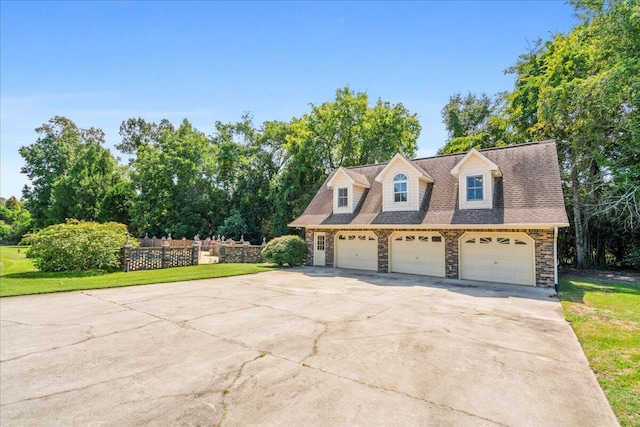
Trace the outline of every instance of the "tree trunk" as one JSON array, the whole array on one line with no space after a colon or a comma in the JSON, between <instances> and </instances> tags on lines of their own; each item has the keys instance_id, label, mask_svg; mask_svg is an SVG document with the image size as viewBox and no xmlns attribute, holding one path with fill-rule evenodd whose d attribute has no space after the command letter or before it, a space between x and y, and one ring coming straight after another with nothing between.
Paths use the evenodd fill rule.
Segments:
<instances>
[{"instance_id":1,"label":"tree trunk","mask_svg":"<svg viewBox=\"0 0 640 427\"><path fill-rule=\"evenodd\" d=\"M571 179L573 203L574 223L575 242L576 260L575 260L577 268L586 268L586 262L585 257L586 253L585 248L585 235L582 222L582 213L580 196L579 191L579 181L577 176L577 172L574 165L571 171Z\"/></svg>"}]
</instances>

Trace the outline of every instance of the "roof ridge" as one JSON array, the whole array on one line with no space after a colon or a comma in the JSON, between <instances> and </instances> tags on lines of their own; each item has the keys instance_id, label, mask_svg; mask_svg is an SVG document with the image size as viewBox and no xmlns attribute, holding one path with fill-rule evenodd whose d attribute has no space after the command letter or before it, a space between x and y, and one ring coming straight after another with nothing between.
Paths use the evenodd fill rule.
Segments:
<instances>
[{"instance_id":1,"label":"roof ridge","mask_svg":"<svg viewBox=\"0 0 640 427\"><path fill-rule=\"evenodd\" d=\"M499 150L517 148L525 146L536 145L551 144L555 144L555 139L546 139L548 140L532 141L521 143L517 143L504 146L496 147L492 147L484 148L477 151L481 152L492 151ZM415 158L406 158L410 161L415 161L446 157L464 155L469 152L467 150L466 152L445 154L437 155ZM373 163L362 165L356 165L347 167L341 166L346 169L352 169L368 167L385 165L389 163L391 159L385 162Z\"/></svg>"}]
</instances>

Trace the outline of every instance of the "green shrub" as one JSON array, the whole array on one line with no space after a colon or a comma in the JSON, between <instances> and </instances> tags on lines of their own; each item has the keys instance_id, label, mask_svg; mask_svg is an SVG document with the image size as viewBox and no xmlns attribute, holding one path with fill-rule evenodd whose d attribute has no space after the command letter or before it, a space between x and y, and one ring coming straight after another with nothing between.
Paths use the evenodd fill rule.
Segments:
<instances>
[{"instance_id":1,"label":"green shrub","mask_svg":"<svg viewBox=\"0 0 640 427\"><path fill-rule=\"evenodd\" d=\"M94 222L88 222L73 220L69 220L64 224L52 225L34 234L28 235L23 242L31 245L27 252L27 256L33 259L35 267L42 271L52 272L57 271L114 270L120 267L120 251L126 240L127 229L125 225L111 222L102 224Z\"/></svg>"},{"instance_id":2,"label":"green shrub","mask_svg":"<svg viewBox=\"0 0 640 427\"><path fill-rule=\"evenodd\" d=\"M297 236L287 235L289 236L283 236L272 239L262 250L262 254L267 261L275 263L280 266L287 266L291 267L303 264L307 254L307 246L303 239Z\"/></svg>"}]
</instances>

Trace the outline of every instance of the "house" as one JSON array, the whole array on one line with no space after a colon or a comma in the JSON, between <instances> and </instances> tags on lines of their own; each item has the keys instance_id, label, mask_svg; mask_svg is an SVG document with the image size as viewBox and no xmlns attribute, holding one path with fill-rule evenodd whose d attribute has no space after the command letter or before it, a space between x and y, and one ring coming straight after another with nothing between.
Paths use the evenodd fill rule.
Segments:
<instances>
[{"instance_id":1,"label":"house","mask_svg":"<svg viewBox=\"0 0 640 427\"><path fill-rule=\"evenodd\" d=\"M307 265L348 268L381 272L397 272L448 278L499 282L535 286L550 287L557 283L557 228L569 226L565 209L555 141L543 141L483 150L472 149L467 153L410 160L398 153L387 163L346 168L342 167L332 171L303 214L291 223L289 227L304 228L308 248Z\"/></svg>"}]
</instances>

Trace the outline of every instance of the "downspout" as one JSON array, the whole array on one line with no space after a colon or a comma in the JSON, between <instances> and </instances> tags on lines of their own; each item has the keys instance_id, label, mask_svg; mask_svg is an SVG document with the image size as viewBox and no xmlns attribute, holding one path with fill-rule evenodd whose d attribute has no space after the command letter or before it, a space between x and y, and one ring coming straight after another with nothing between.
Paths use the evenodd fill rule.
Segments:
<instances>
[{"instance_id":1,"label":"downspout","mask_svg":"<svg viewBox=\"0 0 640 427\"><path fill-rule=\"evenodd\" d=\"M559 291L558 282L558 260L557 247L558 231L558 227L554 225L554 280L554 286L556 293Z\"/></svg>"}]
</instances>

